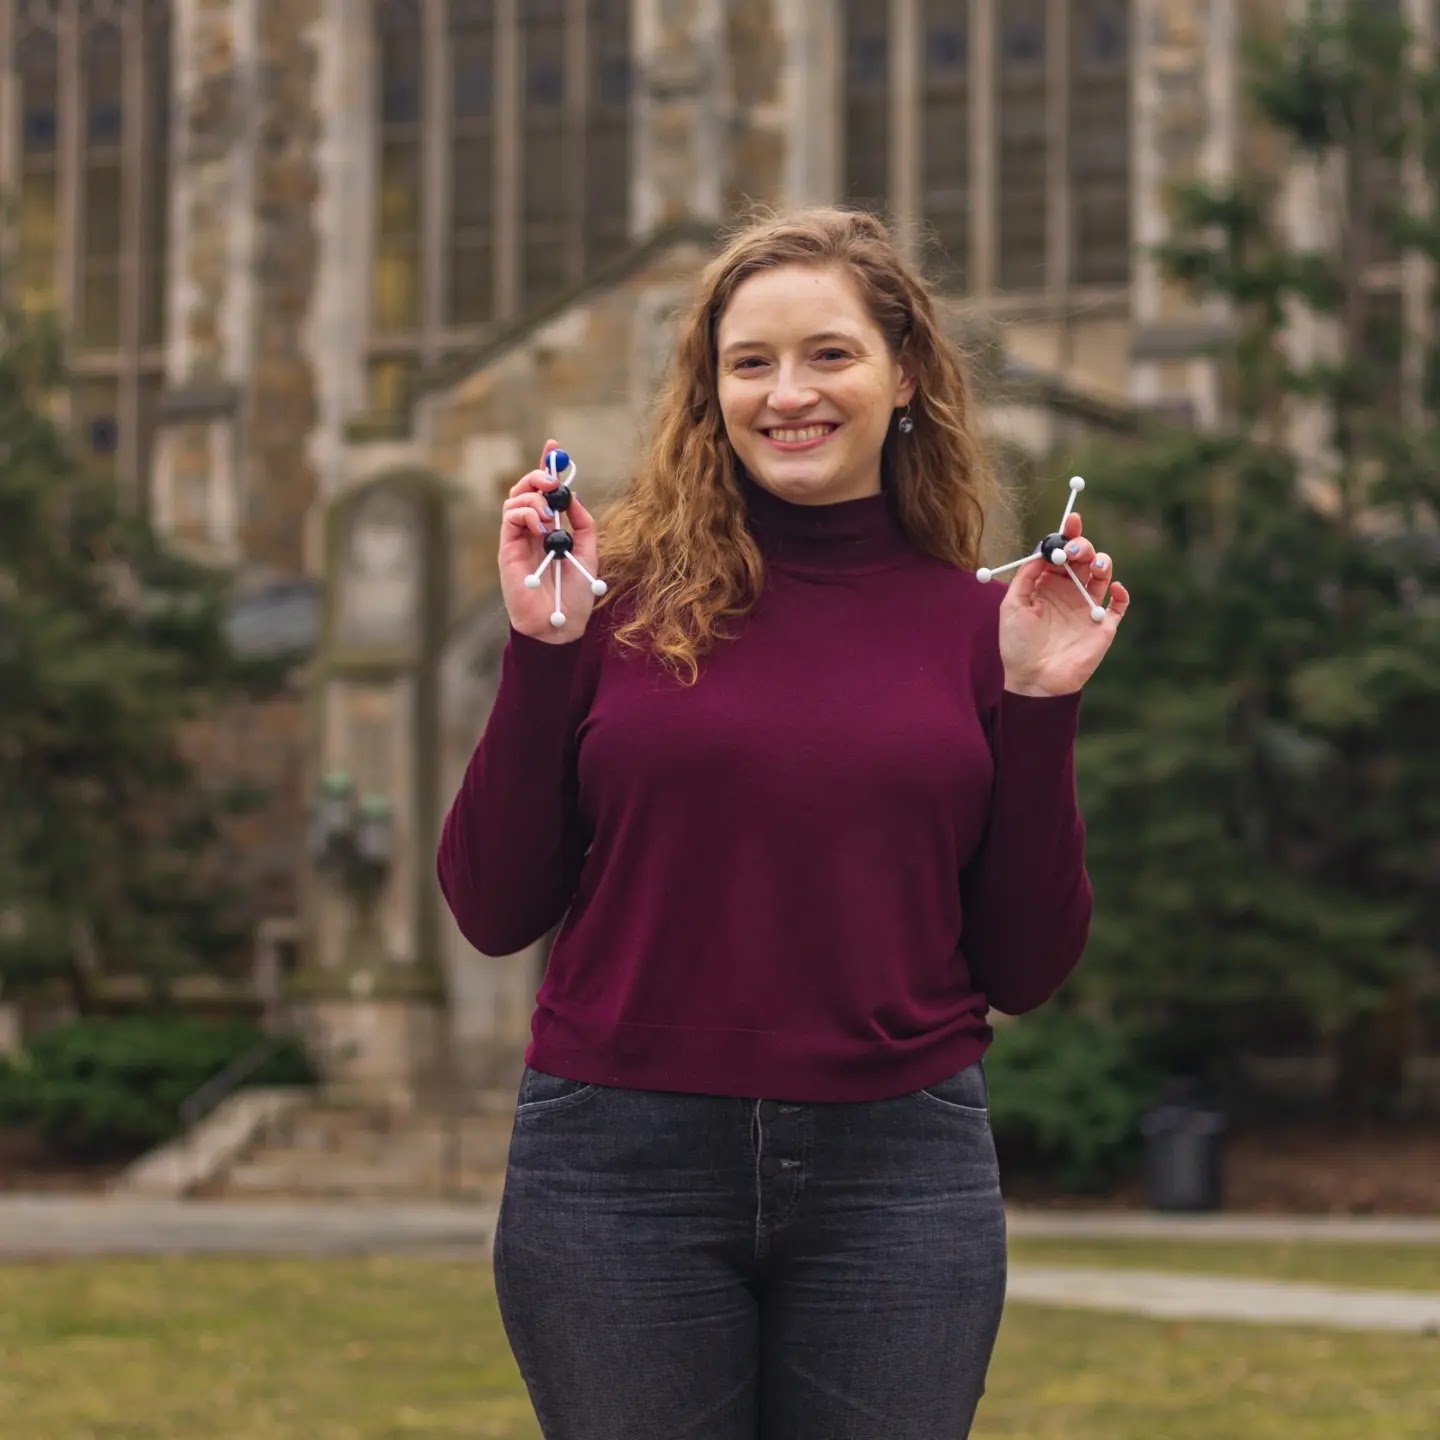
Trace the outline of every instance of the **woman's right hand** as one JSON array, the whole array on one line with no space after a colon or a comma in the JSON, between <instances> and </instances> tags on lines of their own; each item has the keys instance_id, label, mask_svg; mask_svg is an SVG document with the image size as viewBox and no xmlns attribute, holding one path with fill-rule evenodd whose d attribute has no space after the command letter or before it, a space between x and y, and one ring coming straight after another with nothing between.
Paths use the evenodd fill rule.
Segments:
<instances>
[{"instance_id":1,"label":"woman's right hand","mask_svg":"<svg viewBox=\"0 0 1440 1440\"><path fill-rule=\"evenodd\" d=\"M529 472L513 487L503 509L498 559L502 596L513 630L546 643L561 644L577 640L586 628L595 600L588 582L575 566L558 557L549 564L537 589L527 589L524 582L545 560L543 536L555 527L555 518L546 514L546 494L559 484L544 467L544 457L559 446L552 438L543 446L541 468ZM598 535L594 519L574 493L566 515L573 538L575 555L592 575L597 573ZM555 609L555 571L561 569L564 624L557 627L550 621Z\"/></svg>"}]
</instances>

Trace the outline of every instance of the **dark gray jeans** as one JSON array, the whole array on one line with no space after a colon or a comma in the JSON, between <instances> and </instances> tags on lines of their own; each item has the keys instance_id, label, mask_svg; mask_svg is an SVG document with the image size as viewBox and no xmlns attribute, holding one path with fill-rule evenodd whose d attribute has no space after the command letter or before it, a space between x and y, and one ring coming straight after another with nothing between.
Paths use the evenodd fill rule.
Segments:
<instances>
[{"instance_id":1,"label":"dark gray jeans","mask_svg":"<svg viewBox=\"0 0 1440 1440\"><path fill-rule=\"evenodd\" d=\"M502 1318L546 1440L961 1440L969 1434L1001 1317L1006 1279L1005 1227L983 1070L977 1063L931 1088L875 1103L792 1103L601 1087L526 1070L520 1090L495 1245L495 1275Z\"/></svg>"}]
</instances>

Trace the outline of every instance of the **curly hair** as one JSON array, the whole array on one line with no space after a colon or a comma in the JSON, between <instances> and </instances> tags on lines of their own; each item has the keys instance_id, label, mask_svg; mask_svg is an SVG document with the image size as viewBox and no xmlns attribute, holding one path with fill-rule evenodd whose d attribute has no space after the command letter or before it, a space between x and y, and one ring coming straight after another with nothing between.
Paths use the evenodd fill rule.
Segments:
<instances>
[{"instance_id":1,"label":"curly hair","mask_svg":"<svg viewBox=\"0 0 1440 1440\"><path fill-rule=\"evenodd\" d=\"M624 618L614 631L619 644L649 651L687 684L698 679L699 659L727 635L725 621L746 615L761 595L764 562L747 525L747 510L738 479L739 462L728 440L718 398L716 339L719 323L738 287L757 272L787 265L846 268L891 351L917 383L910 409L915 428L898 443L894 416L882 450L882 482L908 540L918 550L967 569L978 565L981 531L995 485L974 425L970 390L959 355L942 331L933 299L920 272L905 259L883 222L867 212L822 206L749 221L706 267L659 396L649 447L636 476L599 521L600 562L611 588L602 605L625 596Z\"/></svg>"}]
</instances>

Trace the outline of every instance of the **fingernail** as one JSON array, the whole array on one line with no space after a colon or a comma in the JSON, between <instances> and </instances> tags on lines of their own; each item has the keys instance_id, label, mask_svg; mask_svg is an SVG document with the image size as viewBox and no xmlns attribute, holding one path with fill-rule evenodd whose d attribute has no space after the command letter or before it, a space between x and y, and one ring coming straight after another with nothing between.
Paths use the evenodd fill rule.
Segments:
<instances>
[{"instance_id":1,"label":"fingernail","mask_svg":"<svg viewBox=\"0 0 1440 1440\"><path fill-rule=\"evenodd\" d=\"M556 513L549 504L545 504L545 513L547 517L553 517Z\"/></svg>"},{"instance_id":2,"label":"fingernail","mask_svg":"<svg viewBox=\"0 0 1440 1440\"><path fill-rule=\"evenodd\" d=\"M1080 550L1080 545L1076 542L1072 542L1066 546L1067 553L1073 556L1078 554Z\"/></svg>"},{"instance_id":3,"label":"fingernail","mask_svg":"<svg viewBox=\"0 0 1440 1440\"><path fill-rule=\"evenodd\" d=\"M1102 556L1096 559L1092 564L1092 569L1105 569L1108 563L1106 557Z\"/></svg>"}]
</instances>

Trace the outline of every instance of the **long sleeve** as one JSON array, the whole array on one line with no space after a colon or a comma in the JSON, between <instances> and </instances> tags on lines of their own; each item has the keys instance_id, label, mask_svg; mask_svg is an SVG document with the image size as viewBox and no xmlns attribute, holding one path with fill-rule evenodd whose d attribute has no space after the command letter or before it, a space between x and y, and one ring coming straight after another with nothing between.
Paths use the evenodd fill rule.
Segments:
<instances>
[{"instance_id":1,"label":"long sleeve","mask_svg":"<svg viewBox=\"0 0 1440 1440\"><path fill-rule=\"evenodd\" d=\"M542 937L562 917L574 893L587 844L577 807L576 744L587 637L562 645L547 644L512 631L502 659L501 676L491 714L442 827L437 856L438 883L462 933L482 953L498 957L519 951Z\"/></svg>"},{"instance_id":2,"label":"long sleeve","mask_svg":"<svg viewBox=\"0 0 1440 1440\"><path fill-rule=\"evenodd\" d=\"M1077 964L1087 941L1094 898L1085 865L1085 832L1077 801L1074 754L1081 695L1030 698L1003 691L990 728L995 771L990 817L981 847L962 878L963 928L962 946L973 980L992 1006L1011 1015L1033 1010L1051 997Z\"/></svg>"}]
</instances>

